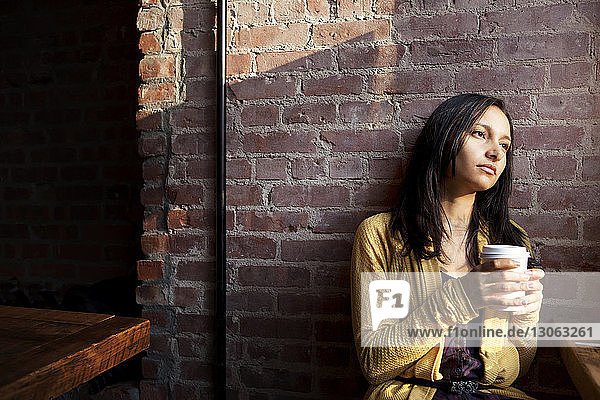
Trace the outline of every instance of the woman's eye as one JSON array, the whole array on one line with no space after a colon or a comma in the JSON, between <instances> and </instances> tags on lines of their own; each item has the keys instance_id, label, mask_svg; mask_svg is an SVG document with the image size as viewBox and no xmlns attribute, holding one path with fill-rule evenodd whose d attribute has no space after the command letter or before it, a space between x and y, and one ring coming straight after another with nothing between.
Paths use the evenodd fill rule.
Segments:
<instances>
[{"instance_id":1,"label":"woman's eye","mask_svg":"<svg viewBox=\"0 0 600 400\"><path fill-rule=\"evenodd\" d=\"M506 150L508 150L510 146L510 144L504 143L500 145Z\"/></svg>"},{"instance_id":2,"label":"woman's eye","mask_svg":"<svg viewBox=\"0 0 600 400\"><path fill-rule=\"evenodd\" d=\"M482 138L486 137L485 136L485 133L482 131L474 131L471 133Z\"/></svg>"}]
</instances>

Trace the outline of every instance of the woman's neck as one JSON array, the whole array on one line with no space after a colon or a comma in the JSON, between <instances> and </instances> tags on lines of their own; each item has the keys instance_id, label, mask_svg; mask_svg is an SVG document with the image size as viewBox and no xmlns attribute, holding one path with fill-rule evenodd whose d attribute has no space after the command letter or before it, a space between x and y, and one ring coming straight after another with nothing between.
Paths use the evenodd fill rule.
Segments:
<instances>
[{"instance_id":1,"label":"woman's neck","mask_svg":"<svg viewBox=\"0 0 600 400\"><path fill-rule=\"evenodd\" d=\"M444 196L441 201L442 207L450 223L450 228L453 230L466 230L470 221L475 199L475 193L458 196ZM443 224L447 224L445 220Z\"/></svg>"}]
</instances>

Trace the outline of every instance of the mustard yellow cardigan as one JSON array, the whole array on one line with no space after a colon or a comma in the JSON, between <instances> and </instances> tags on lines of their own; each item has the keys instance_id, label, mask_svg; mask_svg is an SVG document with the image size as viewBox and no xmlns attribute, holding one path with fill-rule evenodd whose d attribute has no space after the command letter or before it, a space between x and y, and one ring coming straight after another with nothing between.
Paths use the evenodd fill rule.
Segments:
<instances>
[{"instance_id":1,"label":"mustard yellow cardigan","mask_svg":"<svg viewBox=\"0 0 600 400\"><path fill-rule=\"evenodd\" d=\"M364 220L357 229L352 255L351 276L352 320L355 344L362 372L371 385L364 398L368 400L399 400L408 399L431 400L436 389L401 382L393 378L399 376L436 380L444 378L439 370L444 346L444 338L427 337L419 338L418 346L403 346L402 336L393 334L405 323L413 327L435 327L447 330L449 326L466 323L479 315L470 303L459 280L451 279L442 285L438 259L422 260L420 264L410 257L400 256L401 243L392 237L390 226L391 213L380 213ZM370 315L361 327L361 291L360 272L438 272L425 274L424 285L417 282L416 287L411 287L411 307L409 315L403 320L385 319L376 331L372 333ZM510 343L501 343L509 339L483 337L480 346L480 354L484 364L484 375L480 383L501 387L488 392L521 399L534 399L521 391L509 386L528 370L536 351L536 339L510 339ZM484 328L508 330L508 320L519 326L535 325L539 318L539 312L516 316L506 312L485 309L483 313ZM381 343L382 337L394 346L384 347L361 347L361 339L368 343ZM478 234L479 251L489 241L484 231ZM526 246L531 250L528 238Z\"/></svg>"}]
</instances>

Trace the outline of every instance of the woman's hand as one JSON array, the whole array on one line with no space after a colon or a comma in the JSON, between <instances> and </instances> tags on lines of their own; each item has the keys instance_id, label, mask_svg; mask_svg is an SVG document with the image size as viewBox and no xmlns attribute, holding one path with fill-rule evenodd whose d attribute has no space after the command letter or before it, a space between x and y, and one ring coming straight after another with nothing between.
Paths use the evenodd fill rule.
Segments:
<instances>
[{"instance_id":1,"label":"woman's hand","mask_svg":"<svg viewBox=\"0 0 600 400\"><path fill-rule=\"evenodd\" d=\"M473 307L477 309L484 307L490 307L496 309L501 309L512 306L520 306L519 310L512 312L516 315L525 314L536 310L541 306L543 285L538 281L545 275L541 269L530 269L525 272L514 271L520 264L516 261L509 259L492 259L477 266L468 274L459 278ZM519 298L504 298L508 293L525 291L526 295Z\"/></svg>"}]
</instances>

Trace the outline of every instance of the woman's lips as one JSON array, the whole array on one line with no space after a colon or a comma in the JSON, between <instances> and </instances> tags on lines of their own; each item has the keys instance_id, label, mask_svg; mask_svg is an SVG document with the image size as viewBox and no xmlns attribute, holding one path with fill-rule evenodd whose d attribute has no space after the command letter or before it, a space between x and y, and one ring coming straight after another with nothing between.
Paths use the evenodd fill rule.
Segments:
<instances>
[{"instance_id":1,"label":"woman's lips","mask_svg":"<svg viewBox=\"0 0 600 400\"><path fill-rule=\"evenodd\" d=\"M496 173L495 168L490 166L484 165L479 165L478 167L487 173L491 175L495 175Z\"/></svg>"}]
</instances>

